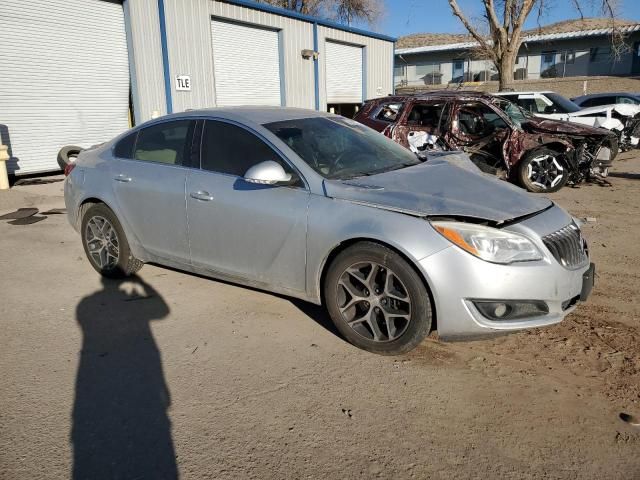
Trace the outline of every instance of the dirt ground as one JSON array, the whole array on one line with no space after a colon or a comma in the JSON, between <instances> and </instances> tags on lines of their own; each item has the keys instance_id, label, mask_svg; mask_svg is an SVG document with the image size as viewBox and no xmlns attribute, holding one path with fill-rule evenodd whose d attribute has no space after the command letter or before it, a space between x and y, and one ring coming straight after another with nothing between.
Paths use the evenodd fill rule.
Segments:
<instances>
[{"instance_id":1,"label":"dirt ground","mask_svg":"<svg viewBox=\"0 0 640 480\"><path fill-rule=\"evenodd\" d=\"M102 282L86 261L79 239L63 215L52 214L34 225L21 226L0 222L0 479L78 478L155 479L375 478L640 479L640 428L620 420L620 412L640 416L640 154L625 153L619 157L608 186L592 185L564 189L552 197L576 216L592 220L583 225L598 270L593 296L558 326L468 343L441 343L433 336L408 355L385 358L357 350L338 337L320 308L290 299L149 265L132 282ZM18 186L0 194L0 214L24 206L62 207L61 183L49 176L45 185Z\"/></svg>"}]
</instances>

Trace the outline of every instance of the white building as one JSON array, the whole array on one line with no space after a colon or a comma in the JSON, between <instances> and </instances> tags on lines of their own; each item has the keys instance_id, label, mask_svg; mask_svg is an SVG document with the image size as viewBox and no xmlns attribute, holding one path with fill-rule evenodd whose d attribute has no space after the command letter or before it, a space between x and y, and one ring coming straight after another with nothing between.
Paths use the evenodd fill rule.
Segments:
<instances>
[{"instance_id":1,"label":"white building","mask_svg":"<svg viewBox=\"0 0 640 480\"><path fill-rule=\"evenodd\" d=\"M539 34L530 32L524 36L514 68L514 79L530 79L564 77L614 75L625 76L640 75L640 23L621 26L620 30L625 36L626 47L617 58L612 51L611 38L612 28L598 28ZM394 78L396 86L446 85L450 83L471 82L480 82L497 79L497 72L492 62L477 58L473 51L477 44L474 40L454 43L436 44L397 49ZM572 23L579 26L579 20Z\"/></svg>"},{"instance_id":2,"label":"white building","mask_svg":"<svg viewBox=\"0 0 640 480\"><path fill-rule=\"evenodd\" d=\"M9 171L18 175L57 170L56 155L61 146L73 144L85 147L110 139L133 124L147 120L154 114L163 114L205 107L237 105L281 105L333 111L349 115L367 98L386 95L393 92L394 38L356 29L246 0L3 0L0 18L0 67L3 77L0 89L0 135L10 152Z\"/></svg>"}]
</instances>

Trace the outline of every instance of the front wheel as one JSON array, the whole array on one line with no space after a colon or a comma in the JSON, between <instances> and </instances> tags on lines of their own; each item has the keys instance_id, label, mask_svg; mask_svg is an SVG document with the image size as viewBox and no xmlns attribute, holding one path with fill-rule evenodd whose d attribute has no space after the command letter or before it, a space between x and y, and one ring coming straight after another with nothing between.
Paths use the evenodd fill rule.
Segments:
<instances>
[{"instance_id":1,"label":"front wheel","mask_svg":"<svg viewBox=\"0 0 640 480\"><path fill-rule=\"evenodd\" d=\"M82 218L81 234L84 250L93 268L103 276L111 278L122 278L132 275L142 268L143 262L132 256L123 228L114 213L105 204L95 204L88 208Z\"/></svg>"},{"instance_id":2,"label":"front wheel","mask_svg":"<svg viewBox=\"0 0 640 480\"><path fill-rule=\"evenodd\" d=\"M565 185L569 177L569 170L561 159L559 153L550 149L545 148L541 148L528 153L520 162L517 171L517 179L522 187L530 192L539 193L549 193L558 191Z\"/></svg>"},{"instance_id":3,"label":"front wheel","mask_svg":"<svg viewBox=\"0 0 640 480\"><path fill-rule=\"evenodd\" d=\"M347 340L359 348L379 354L392 355L408 352L418 345L430 332L432 321L432 307L429 295L421 278L408 262L395 252L381 245L370 242L359 242L341 252L330 265L324 284L324 296L327 309L336 327Z\"/></svg>"}]
</instances>

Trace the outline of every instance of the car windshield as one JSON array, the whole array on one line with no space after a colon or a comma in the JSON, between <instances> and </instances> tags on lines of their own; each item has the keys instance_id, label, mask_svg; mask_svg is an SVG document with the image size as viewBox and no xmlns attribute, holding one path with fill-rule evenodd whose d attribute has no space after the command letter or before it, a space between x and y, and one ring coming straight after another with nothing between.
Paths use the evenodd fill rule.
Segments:
<instances>
[{"instance_id":1,"label":"car windshield","mask_svg":"<svg viewBox=\"0 0 640 480\"><path fill-rule=\"evenodd\" d=\"M557 113L574 113L579 111L582 109L578 105L564 97L556 93L545 93L544 95L553 102L557 109Z\"/></svg>"},{"instance_id":2,"label":"car windshield","mask_svg":"<svg viewBox=\"0 0 640 480\"><path fill-rule=\"evenodd\" d=\"M381 173L421 163L419 159L412 153L383 135L355 121L337 116L335 117L319 117L288 120L264 124L263 126L280 138L286 144L303 160L318 173L328 179L345 179Z\"/></svg>"},{"instance_id":3,"label":"car windshield","mask_svg":"<svg viewBox=\"0 0 640 480\"><path fill-rule=\"evenodd\" d=\"M505 112L512 122L521 128L523 122L527 122L531 115L523 109L514 103L508 100L502 99L498 99L493 103L504 112Z\"/></svg>"}]
</instances>

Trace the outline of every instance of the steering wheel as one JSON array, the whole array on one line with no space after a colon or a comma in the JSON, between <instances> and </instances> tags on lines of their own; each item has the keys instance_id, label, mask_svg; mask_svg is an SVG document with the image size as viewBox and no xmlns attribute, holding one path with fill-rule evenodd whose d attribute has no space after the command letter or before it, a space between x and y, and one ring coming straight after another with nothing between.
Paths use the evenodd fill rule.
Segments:
<instances>
[{"instance_id":1,"label":"steering wheel","mask_svg":"<svg viewBox=\"0 0 640 480\"><path fill-rule=\"evenodd\" d=\"M347 165L343 165L343 162L346 158L347 154L351 153L351 150L347 150L338 155L338 156L331 167L329 171L330 176L340 172L350 170L351 166ZM364 159L365 163L370 160L369 156L359 152L353 155L349 156L349 163L356 164L358 163L358 159Z\"/></svg>"}]
</instances>

